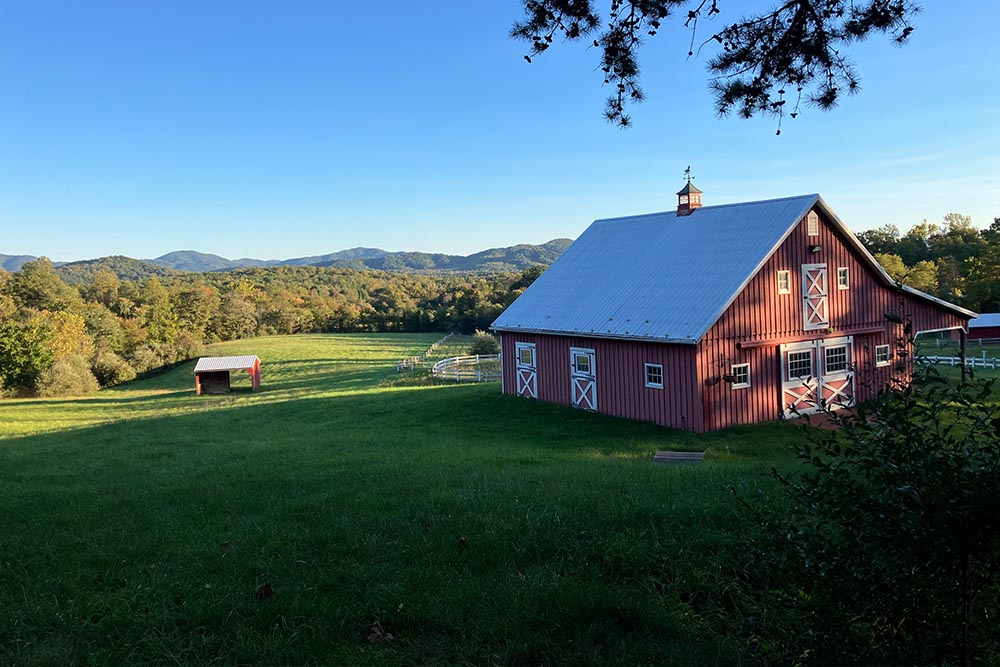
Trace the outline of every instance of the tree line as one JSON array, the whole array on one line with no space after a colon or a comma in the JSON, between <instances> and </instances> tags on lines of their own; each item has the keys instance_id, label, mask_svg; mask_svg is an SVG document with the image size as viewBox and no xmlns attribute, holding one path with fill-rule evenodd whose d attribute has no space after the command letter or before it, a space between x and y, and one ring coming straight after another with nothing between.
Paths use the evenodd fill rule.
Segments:
<instances>
[{"instance_id":1,"label":"tree line","mask_svg":"<svg viewBox=\"0 0 1000 667\"><path fill-rule=\"evenodd\" d=\"M860 240L894 279L912 287L978 312L1000 312L1000 218L996 218L988 228L980 229L974 226L970 217L955 212L944 216L941 224L928 223L926 220L903 233L894 225L888 224L856 234Z\"/></svg>"},{"instance_id":2,"label":"tree line","mask_svg":"<svg viewBox=\"0 0 1000 667\"><path fill-rule=\"evenodd\" d=\"M466 333L485 328L542 272L543 266L505 274L432 276L309 266L284 266L128 280L107 269L98 270L79 284L66 284L46 257L24 265L17 273L0 272L0 391L10 395L61 395L78 394L125 382L153 369L198 356L204 344L263 335L344 332L414 332L453 331Z\"/></svg>"}]
</instances>

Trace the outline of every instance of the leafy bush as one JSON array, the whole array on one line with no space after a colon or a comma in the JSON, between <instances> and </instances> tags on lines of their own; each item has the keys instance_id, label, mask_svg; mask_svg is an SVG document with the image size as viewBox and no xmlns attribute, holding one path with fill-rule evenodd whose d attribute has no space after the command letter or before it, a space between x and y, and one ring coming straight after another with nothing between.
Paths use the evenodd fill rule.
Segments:
<instances>
[{"instance_id":1,"label":"leafy bush","mask_svg":"<svg viewBox=\"0 0 1000 667\"><path fill-rule=\"evenodd\" d=\"M194 334L186 331L181 331L177 336L173 344L174 361L181 361L190 359L201 356L204 352L204 346L200 338Z\"/></svg>"},{"instance_id":2,"label":"leafy bush","mask_svg":"<svg viewBox=\"0 0 1000 667\"><path fill-rule=\"evenodd\" d=\"M820 431L797 452L806 469L795 475L776 474L791 504L789 515L771 523L776 538L753 557L759 581L769 580L782 608L801 611L802 627L786 636L796 638L786 657L808 655L820 662L879 664L969 664L978 660L995 665L1000 659L996 612L1000 605L1000 409L994 394L996 381L956 382L933 375L906 387L892 389L854 411L827 413L838 429Z\"/></svg>"},{"instance_id":3,"label":"leafy bush","mask_svg":"<svg viewBox=\"0 0 1000 667\"><path fill-rule=\"evenodd\" d=\"M73 396L96 392L99 387L98 382L91 370L87 360L81 356L69 356L55 361L39 375L37 383L37 394L44 397Z\"/></svg>"},{"instance_id":4,"label":"leafy bush","mask_svg":"<svg viewBox=\"0 0 1000 667\"><path fill-rule=\"evenodd\" d=\"M112 352L106 351L98 353L92 365L92 371L99 383L105 387L118 385L133 380L136 376L136 372L124 359Z\"/></svg>"},{"instance_id":5,"label":"leafy bush","mask_svg":"<svg viewBox=\"0 0 1000 667\"><path fill-rule=\"evenodd\" d=\"M149 344L141 344L134 349L128 357L128 362L137 373L143 373L163 365L166 363L154 347Z\"/></svg>"},{"instance_id":6,"label":"leafy bush","mask_svg":"<svg viewBox=\"0 0 1000 667\"><path fill-rule=\"evenodd\" d=\"M500 353L500 345L497 339L491 334L476 329L469 351L469 355L495 355Z\"/></svg>"}]
</instances>

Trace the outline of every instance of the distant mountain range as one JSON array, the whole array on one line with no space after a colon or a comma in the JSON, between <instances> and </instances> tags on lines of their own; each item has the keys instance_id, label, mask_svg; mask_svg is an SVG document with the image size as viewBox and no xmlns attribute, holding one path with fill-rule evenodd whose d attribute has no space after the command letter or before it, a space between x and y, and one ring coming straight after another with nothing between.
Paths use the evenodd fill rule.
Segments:
<instances>
[{"instance_id":1,"label":"distant mountain range","mask_svg":"<svg viewBox=\"0 0 1000 667\"><path fill-rule=\"evenodd\" d=\"M37 257L26 255L10 255L0 254L0 268L10 272L18 271L24 263L37 259Z\"/></svg>"},{"instance_id":2,"label":"distant mountain range","mask_svg":"<svg viewBox=\"0 0 1000 667\"><path fill-rule=\"evenodd\" d=\"M416 252L391 252L376 248L354 248L328 254L279 260L264 260L245 258L232 260L217 255L190 251L175 251L151 260L139 260L119 255L72 262L55 263L64 279L74 282L88 280L97 270L106 269L113 271L122 279L137 280L155 276L166 277L186 272L213 272L244 268L278 266L315 266L405 272L490 272L522 270L534 265L551 263L572 243L571 239L559 238L540 245L524 244L487 250L467 256ZM0 267L11 272L19 270L24 263L38 259L33 256L0 254Z\"/></svg>"}]
</instances>

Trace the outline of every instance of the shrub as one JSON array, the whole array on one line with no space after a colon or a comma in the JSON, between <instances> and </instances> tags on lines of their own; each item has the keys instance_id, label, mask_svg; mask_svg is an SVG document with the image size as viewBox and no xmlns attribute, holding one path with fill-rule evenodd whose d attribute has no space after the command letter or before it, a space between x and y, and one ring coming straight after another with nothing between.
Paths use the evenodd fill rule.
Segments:
<instances>
[{"instance_id":1,"label":"shrub","mask_svg":"<svg viewBox=\"0 0 1000 667\"><path fill-rule=\"evenodd\" d=\"M136 371L123 359L112 351L99 352L92 365L92 370L100 385L107 387L117 385L130 381L136 377Z\"/></svg>"},{"instance_id":2,"label":"shrub","mask_svg":"<svg viewBox=\"0 0 1000 667\"><path fill-rule=\"evenodd\" d=\"M143 373L158 367L164 365L165 361L155 349L150 344L142 344L135 348L129 356L128 360L130 364L137 373Z\"/></svg>"},{"instance_id":3,"label":"shrub","mask_svg":"<svg viewBox=\"0 0 1000 667\"><path fill-rule=\"evenodd\" d=\"M932 375L905 387L892 389L855 410L826 414L839 428L819 431L797 451L805 470L795 475L776 474L791 504L788 516L771 523L774 539L753 558L758 581L770 581L783 609L801 611L802 627L790 633L798 646L787 646L786 655L808 655L820 662L879 664L994 664L1000 657L995 613L1000 606L1000 413L995 394L995 381L956 382Z\"/></svg>"},{"instance_id":4,"label":"shrub","mask_svg":"<svg viewBox=\"0 0 1000 667\"><path fill-rule=\"evenodd\" d=\"M474 335L472 345L470 346L469 355L495 355L500 353L500 345L497 339L491 334L476 329Z\"/></svg>"},{"instance_id":5,"label":"shrub","mask_svg":"<svg viewBox=\"0 0 1000 667\"><path fill-rule=\"evenodd\" d=\"M186 331L181 331L177 336L173 344L174 361L181 361L191 359L202 355L204 351L204 346L200 338L194 334Z\"/></svg>"},{"instance_id":6,"label":"shrub","mask_svg":"<svg viewBox=\"0 0 1000 667\"><path fill-rule=\"evenodd\" d=\"M37 382L37 394L44 397L73 396L96 392L99 387L97 380L91 371L87 360L81 356L70 356L57 360L48 368L41 373Z\"/></svg>"}]
</instances>

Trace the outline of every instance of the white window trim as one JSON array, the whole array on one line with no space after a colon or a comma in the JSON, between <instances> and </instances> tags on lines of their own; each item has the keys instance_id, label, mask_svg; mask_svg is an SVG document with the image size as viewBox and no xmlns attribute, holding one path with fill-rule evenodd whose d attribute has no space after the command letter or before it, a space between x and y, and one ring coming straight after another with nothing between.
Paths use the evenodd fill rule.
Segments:
<instances>
[{"instance_id":1,"label":"white window trim","mask_svg":"<svg viewBox=\"0 0 1000 667\"><path fill-rule=\"evenodd\" d=\"M535 344L518 342L519 343L515 343L515 349L516 367L521 368L529 368L533 369L537 367L535 362L536 358L536 353ZM530 352L531 358L530 363L526 364L521 361L521 351L526 351Z\"/></svg>"},{"instance_id":2,"label":"white window trim","mask_svg":"<svg viewBox=\"0 0 1000 667\"><path fill-rule=\"evenodd\" d=\"M825 375L830 375L849 372L851 363L849 346L845 344L843 345L837 345L824 348L823 357ZM829 351L834 350L841 349L842 347L844 351L844 368L840 370L831 370L829 364Z\"/></svg>"},{"instance_id":3,"label":"white window trim","mask_svg":"<svg viewBox=\"0 0 1000 667\"><path fill-rule=\"evenodd\" d=\"M746 367L746 375L747 379L746 382L738 382L734 381L732 385L732 389L737 389L748 388L751 386L750 379L750 363L743 363L741 364L733 364L731 367L731 371L734 377L737 375L736 370L737 368Z\"/></svg>"},{"instance_id":4,"label":"white window trim","mask_svg":"<svg viewBox=\"0 0 1000 667\"><path fill-rule=\"evenodd\" d=\"M654 364L646 363L644 366L644 372L645 386L649 388L664 389L664 381L663 366L660 364ZM659 370L661 380L660 383L650 382L649 377L649 369L654 368L660 369Z\"/></svg>"},{"instance_id":5,"label":"white window trim","mask_svg":"<svg viewBox=\"0 0 1000 667\"><path fill-rule=\"evenodd\" d=\"M838 290L850 290L850 278L849 267L838 267L837 272L837 282ZM841 272L844 272L845 284L841 284Z\"/></svg>"},{"instance_id":6,"label":"white window trim","mask_svg":"<svg viewBox=\"0 0 1000 667\"><path fill-rule=\"evenodd\" d=\"M785 351L786 376L783 380L789 382L800 381L815 377L816 373L816 367L815 350L812 348L794 349ZM796 355L804 354L808 355L809 361L809 375L798 375L792 376L792 365L791 356Z\"/></svg>"},{"instance_id":7,"label":"white window trim","mask_svg":"<svg viewBox=\"0 0 1000 667\"><path fill-rule=\"evenodd\" d=\"M875 367L884 367L890 365L892 356L891 351L891 346L887 344L875 346ZM883 361L879 361L879 349L884 348L886 352L886 359Z\"/></svg>"},{"instance_id":8,"label":"white window trim","mask_svg":"<svg viewBox=\"0 0 1000 667\"><path fill-rule=\"evenodd\" d=\"M777 293L780 295L791 294L791 283L790 270L779 270L777 273ZM782 277L784 277L786 285L783 289L782 285Z\"/></svg>"}]
</instances>

